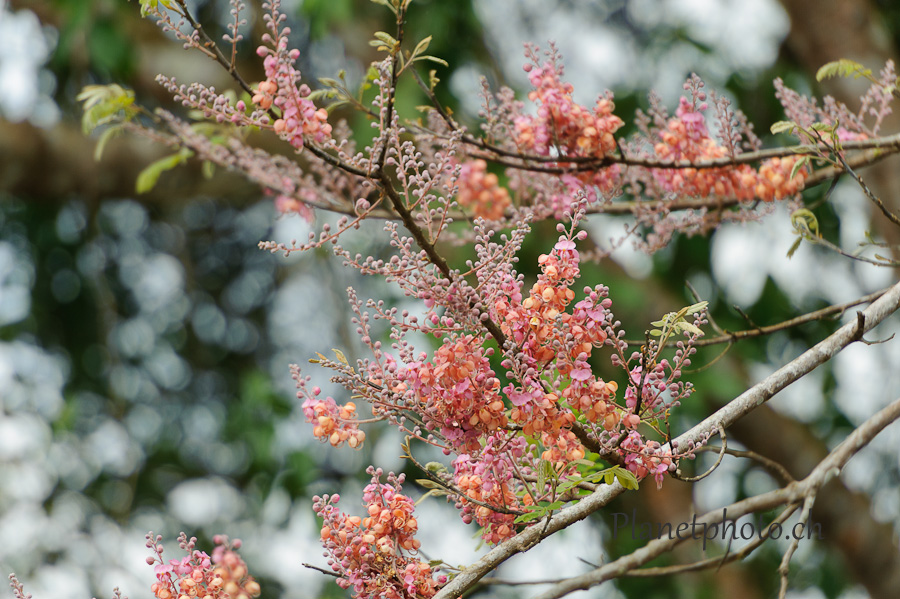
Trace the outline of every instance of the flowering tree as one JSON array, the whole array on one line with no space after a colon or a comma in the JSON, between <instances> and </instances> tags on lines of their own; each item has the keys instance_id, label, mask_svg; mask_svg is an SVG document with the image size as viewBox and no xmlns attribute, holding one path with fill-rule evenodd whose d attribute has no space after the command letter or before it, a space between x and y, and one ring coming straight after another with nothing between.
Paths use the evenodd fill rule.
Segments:
<instances>
[{"instance_id":1,"label":"flowering tree","mask_svg":"<svg viewBox=\"0 0 900 599\"><path fill-rule=\"evenodd\" d=\"M607 91L590 108L576 103L556 48L526 47L524 68L531 90L523 102L510 90L483 88L480 129L469 130L435 96L437 58L427 54L430 39L406 40L404 24L411 0L375 0L395 16L396 30L376 33L371 43L384 57L372 64L359 94L339 78L314 91L301 77L278 0L263 3L266 32L257 51L266 79L249 83L236 69L235 54L242 37L244 2L231 0L233 20L223 52L181 0L141 0L142 10L187 46L215 60L233 76L237 89L226 92L161 76L158 81L199 119L195 123L163 110L148 112L121 86L88 87L83 91L85 129L103 128L99 146L121 130L145 135L172 148L175 153L147 167L137 181L138 192L151 188L163 172L191 159L239 172L274 196L277 209L314 221L316 210L341 213L340 219L299 243L262 242L262 249L287 254L327 247L349 268L386 279L423 306L419 315L347 291L356 332L370 355L351 364L340 349L312 360L346 390L346 397L325 397L312 376L293 368L301 406L315 436L335 447L364 445L366 424L384 420L406 434L402 452L422 473L421 486L456 505L464 523L475 523L492 551L462 569L420 557L414 501L403 491L404 477L370 467L362 515L344 511L337 494L314 498L322 542L338 584L358 597L459 597L505 561L598 510L629 489L686 477L680 466L701 451L718 451L715 469L728 451L726 431L735 422L872 329L900 307L900 286L779 324L728 333L716 326L701 298L662 315L631 341L614 315L616 290L581 278L581 263L604 258L583 225L595 214L627 215L630 223L616 244L631 241L648 252L658 251L678 235L705 234L726 222L760 220L779 202L789 203L798 244L806 241L881 267L899 266L892 258L853 254L825 240L799 192L847 173L891 222L900 227L900 219L861 179L855 170L900 149L900 138L879 131L898 87L892 63L876 74L846 60L824 66L818 77L857 75L872 82L856 110L828 98L821 103L774 82L787 117L771 130L796 136L800 144L765 150L746 118L692 75L673 114L656 97L627 124ZM855 319L685 432L674 431L669 417L696 389L685 376L698 346L733 342L843 312L864 302ZM712 567L741 558L765 541L797 510L804 524L823 484L882 429L900 416L899 399L861 425L801 480L725 507L730 519L777 508L781 512L753 543L723 557L653 570L655 576ZM152 589L156 597L253 597L261 591L227 537L218 538L211 557L184 535L179 542L187 557L165 561L160 537L147 537L158 580ZM678 534L649 541L639 549L582 575L556 581L541 597L557 597L627 575L691 537ZM557 234L537 260L540 274L528 285L517 256L534 223L555 220ZM392 253L380 257L355 255L342 244L364 220L382 220ZM417 83L430 105L419 114L399 114L396 87L407 77ZM340 106L365 114L374 133L369 141L330 113ZM247 142L250 131L262 131L285 141L287 153L272 154ZM421 464L419 448L425 444L441 449L447 461ZM454 266L444 250L449 242L466 247L466 263ZM782 597L786 592L794 539L779 568ZM412 346L411 332L436 339L433 353ZM725 513L718 510L695 519L705 532ZM599 377L600 363L612 365L616 376ZM388 343L375 333L381 323L390 330ZM772 466L750 451L741 455Z\"/></svg>"}]
</instances>

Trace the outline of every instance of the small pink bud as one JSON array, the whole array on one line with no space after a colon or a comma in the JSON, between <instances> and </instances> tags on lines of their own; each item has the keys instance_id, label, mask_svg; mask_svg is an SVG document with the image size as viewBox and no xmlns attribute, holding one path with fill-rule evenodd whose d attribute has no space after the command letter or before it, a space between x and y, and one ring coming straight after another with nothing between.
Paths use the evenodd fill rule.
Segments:
<instances>
[{"instance_id":1,"label":"small pink bud","mask_svg":"<svg viewBox=\"0 0 900 599\"><path fill-rule=\"evenodd\" d=\"M268 52L268 48L262 45L257 48L256 52L258 56L262 57L266 56Z\"/></svg>"}]
</instances>

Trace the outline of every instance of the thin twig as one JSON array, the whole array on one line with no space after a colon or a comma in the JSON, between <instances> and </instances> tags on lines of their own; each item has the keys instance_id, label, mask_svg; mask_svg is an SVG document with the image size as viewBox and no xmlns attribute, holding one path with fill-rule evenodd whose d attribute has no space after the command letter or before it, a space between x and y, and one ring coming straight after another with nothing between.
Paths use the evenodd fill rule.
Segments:
<instances>
[{"instance_id":1,"label":"thin twig","mask_svg":"<svg viewBox=\"0 0 900 599\"><path fill-rule=\"evenodd\" d=\"M780 586L778 599L785 599L788 587L788 578L790 562L792 557L799 545L800 536L794 536L780 563L778 570L780 577ZM805 525L809 518L811 509L815 499L815 493L811 493L806 496L798 523Z\"/></svg>"},{"instance_id":2,"label":"thin twig","mask_svg":"<svg viewBox=\"0 0 900 599\"><path fill-rule=\"evenodd\" d=\"M750 459L756 462L761 466L768 471L783 484L789 484L795 480L783 465L767 457L755 452L747 450L737 450L725 447L724 452L728 455ZM694 450L697 453L720 451L720 447L707 445Z\"/></svg>"},{"instance_id":3,"label":"thin twig","mask_svg":"<svg viewBox=\"0 0 900 599\"><path fill-rule=\"evenodd\" d=\"M762 326L734 332L723 331L723 334L714 337L699 339L694 343L694 347L700 347L724 343L734 342L743 339L766 335L814 321L820 320L833 315L839 317L849 308L876 300L887 292L891 288L886 288L845 303L832 305L773 325ZM626 343L632 346L642 345L645 341L633 340L625 340ZM678 340L671 340L666 343L667 346L674 346ZM749 321L749 317L741 310L741 314Z\"/></svg>"},{"instance_id":4,"label":"thin twig","mask_svg":"<svg viewBox=\"0 0 900 599\"><path fill-rule=\"evenodd\" d=\"M676 470L675 475L672 477L685 482L697 482L711 475L718 467L721 463L725 454L728 450L727 445L727 438L724 429L720 426L718 429L718 433L722 441L722 445L715 462L707 471L699 475L691 477L684 477L680 475L680 470Z\"/></svg>"}]
</instances>

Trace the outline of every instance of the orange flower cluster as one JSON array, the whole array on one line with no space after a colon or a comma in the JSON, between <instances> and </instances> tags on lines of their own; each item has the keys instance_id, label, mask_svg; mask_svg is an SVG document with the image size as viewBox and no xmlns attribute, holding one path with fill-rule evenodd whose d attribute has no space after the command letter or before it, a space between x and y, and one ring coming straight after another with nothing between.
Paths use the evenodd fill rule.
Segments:
<instances>
[{"instance_id":1,"label":"orange flower cluster","mask_svg":"<svg viewBox=\"0 0 900 599\"><path fill-rule=\"evenodd\" d=\"M497 512L481 505L468 503L464 500L470 499L491 505L513 508L517 507L520 503L519 499L506 482L496 482L486 485L484 480L475 470L475 465L469 462L470 467L459 473L460 467L454 481L456 485L466 496L459 499L466 505L466 509L480 526L484 528L482 539L491 544L496 544L516 534L515 522L515 515Z\"/></svg>"},{"instance_id":2,"label":"orange flower cluster","mask_svg":"<svg viewBox=\"0 0 900 599\"><path fill-rule=\"evenodd\" d=\"M382 500L368 504L367 510L369 515L364 518L357 516L350 516L345 518L342 525L334 529L332 523L326 523L321 530L321 540L334 539L343 545L357 535L363 543L354 549L358 552L363 546L373 546L380 554L395 554L397 544L405 550L414 550L419 548L420 542L413 537L417 531L417 522L413 515L414 504L411 499L401 494L395 494L386 502Z\"/></svg>"},{"instance_id":3,"label":"orange flower cluster","mask_svg":"<svg viewBox=\"0 0 900 599\"><path fill-rule=\"evenodd\" d=\"M562 83L560 69L554 61L548 61L541 68L530 64L525 65L531 83L535 88L528 96L531 101L539 104L537 117L521 116L515 120L516 139L517 143L542 155L549 155L553 147L565 156L587 156L603 158L616 150L615 132L625 124L621 119L613 114L614 104L609 97L600 98L592 111L576 103L572 97L573 87L571 83Z\"/></svg>"},{"instance_id":4,"label":"orange flower cluster","mask_svg":"<svg viewBox=\"0 0 900 599\"><path fill-rule=\"evenodd\" d=\"M190 555L180 560L170 560L166 565L160 557L156 566L157 582L150 586L156 599L250 599L259 595L261 591L260 586L249 573L245 562L235 550L240 544L239 540L229 545L227 538L217 535L214 539L217 545L211 558L205 552L193 550L193 538L187 547L182 534L182 546L190 550ZM148 563L156 563L157 559L148 557ZM161 555L161 548L156 555Z\"/></svg>"},{"instance_id":5,"label":"orange flower cluster","mask_svg":"<svg viewBox=\"0 0 900 599\"><path fill-rule=\"evenodd\" d=\"M348 516L335 507L339 496L314 498L314 510L325 519L320 534L323 545L332 557L332 568L343 576L337 583L344 588L353 587L355 596L359 598L405 599L411 597L432 597L447 577L433 578L433 572L429 564L407 557L403 551L417 551L421 543L414 538L418 525L413 513L414 501L399 492L402 477L392 478L393 484L380 484L378 478L382 471L369 470L374 473L373 480L364 490L363 500L367 507L368 517Z\"/></svg>"},{"instance_id":6,"label":"orange flower cluster","mask_svg":"<svg viewBox=\"0 0 900 599\"><path fill-rule=\"evenodd\" d=\"M433 362L414 362L399 372L399 378L413 389L429 425L439 428L444 437L455 447L464 450L473 450L480 447L478 437L507 426L506 408L500 393L500 383L490 366L488 357L484 355L483 338L468 335L445 343L435 352Z\"/></svg>"},{"instance_id":7,"label":"orange flower cluster","mask_svg":"<svg viewBox=\"0 0 900 599\"><path fill-rule=\"evenodd\" d=\"M603 327L609 302L599 289L586 289L587 297L567 311L576 294L570 288L579 274L579 258L573 241L562 236L551 253L538 257L542 272L527 298L520 302L511 296L496 300L494 307L503 333L515 340L525 354L539 367L555 360L553 367L562 376L567 376L572 380L561 393L569 408L560 405L560 395L545 390L537 383L519 390L511 385L505 389L513 405L509 418L521 425L525 435L539 434L546 449L541 458L559 465L583 458L586 451L570 429L577 418L572 410L580 410L592 423L600 420L613 426L619 421L608 402L618 387L613 383L608 384L594 378L587 363L594 347L604 343L608 335Z\"/></svg>"},{"instance_id":8,"label":"orange flower cluster","mask_svg":"<svg viewBox=\"0 0 900 599\"><path fill-rule=\"evenodd\" d=\"M266 79L258 84L256 92L251 99L252 103L266 111L277 108L281 115L272 124L275 131L299 150L304 146L304 136L308 136L316 142L322 143L331 137L332 127L327 121L328 115L326 108L318 108L308 97L312 90L305 84L296 85L300 79L300 73L294 68L293 63L299 56L299 51L295 50L286 53L284 46L286 39L280 42L277 52L261 46L256 50L258 54L265 57L264 64Z\"/></svg>"},{"instance_id":9,"label":"orange flower cluster","mask_svg":"<svg viewBox=\"0 0 900 599\"><path fill-rule=\"evenodd\" d=\"M758 171L745 164L725 168L697 169L693 168L673 169L658 169L653 173L667 191L682 195L705 197L712 195L737 198L742 201L750 201L757 198L767 201L789 197L802 191L808 172L807 168L801 168L792 179L789 174L798 157L793 156L782 158L773 158L763 162ZM705 103L698 110L683 96L676 116L668 121L666 130L660 134L661 141L654 146L656 157L677 161L700 162L728 157L728 150L710 137L702 113Z\"/></svg>"},{"instance_id":10,"label":"orange flower cluster","mask_svg":"<svg viewBox=\"0 0 900 599\"><path fill-rule=\"evenodd\" d=\"M483 159L468 161L462 165L457 183L458 187L458 203L464 207L471 207L474 214L487 220L498 220L502 218L507 207L511 205L510 196L506 188L500 186L497 174L487 173L487 164Z\"/></svg>"},{"instance_id":11,"label":"orange flower cluster","mask_svg":"<svg viewBox=\"0 0 900 599\"><path fill-rule=\"evenodd\" d=\"M361 445L366 437L365 433L356 426L357 417L355 402L350 402L339 407L333 398L328 397L324 400L320 400L314 397L320 393L320 389L317 387L313 389L313 396L306 399L302 405L307 421L314 424L313 434L322 441L330 443L333 447L338 447L346 442L352 449Z\"/></svg>"},{"instance_id":12,"label":"orange flower cluster","mask_svg":"<svg viewBox=\"0 0 900 599\"><path fill-rule=\"evenodd\" d=\"M802 158L798 156L788 156L780 158L773 158L766 161L760 167L755 190L756 196L765 201L780 200L797 194L804 188L809 172L806 167L801 167L791 179L790 174L796 162Z\"/></svg>"}]
</instances>

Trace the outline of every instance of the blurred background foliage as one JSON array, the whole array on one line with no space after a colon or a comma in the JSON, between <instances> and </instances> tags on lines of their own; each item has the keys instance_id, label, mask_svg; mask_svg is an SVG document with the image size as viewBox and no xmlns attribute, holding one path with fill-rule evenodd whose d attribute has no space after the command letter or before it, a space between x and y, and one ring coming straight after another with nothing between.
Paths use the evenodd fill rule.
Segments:
<instances>
[{"instance_id":1,"label":"blurred background foliage","mask_svg":"<svg viewBox=\"0 0 900 599\"><path fill-rule=\"evenodd\" d=\"M309 497L341 490L346 510L356 510L368 463L400 470L397 433L375 429L363 451L329 450L312 440L294 397L287 365L336 346L352 357L360 350L349 329L344 289L352 283L363 297L377 297L418 309L379 281L359 280L324 251L287 259L256 250L258 240L303 238L308 227L301 219L275 217L270 197L221 173L205 182L195 164L166 175L152 194L134 195L133 179L161 150L126 138L111 145L104 163L89 161L93 143L79 136L75 95L87 84L116 82L136 89L142 103L173 108L153 80L158 71L228 87L227 77L204 57L189 55L140 16L138 4L111 0L32 0L2 4L2 23L33 32L14 43L0 34L0 68L46 47L52 50L31 69L33 106L49 98L58 112L6 112L0 130L0 359L0 570L19 572L37 598L105 595L116 584L133 597L147 596L152 573L143 564L143 533L152 528L171 540L184 529L208 541L217 531L243 538L250 567L263 582L264 598L339 597L344 592L300 562L322 563ZM521 41L559 40L583 104L606 86L616 90L617 112L627 118L655 87L671 107L687 74L695 70L746 112L762 132L782 114L769 82L778 75L802 90L813 89L810 67L785 39L791 24L779 4L759 3L618 1L569 2L421 0L410 11L408 39L434 36L428 52L448 60L451 69L438 68L440 98L467 122L476 123L478 78L523 89ZM889 283L889 276L835 263L811 250L785 267L790 238L786 214L776 214L761 228L683 239L651 258L623 249L599 264L584 265L583 282L609 285L615 311L633 338L640 338L647 322L694 301L684 287L688 279L710 303L719 326L732 330L777 322L832 302L851 299ZM900 517L896 434L861 457L838 491L883 536L867 542L881 555L852 555L835 528L827 541L804 543L793 565L792 597L878 597L864 570L897 562L892 526ZM778 449L805 459L842 438L862 416L851 405L864 392L878 402L896 380L896 349L821 369L775 406L766 435L736 432L734 442ZM393 30L387 11L365 0L284 0L303 72L310 81L346 68L349 81L360 81L374 55L367 43L373 30ZM690 376L699 391L672 421L682 431L764 374L826 336L839 324L828 320L737 345L713 367ZM652 484L619 499L610 509L653 522L690 520L690 514L771 488L776 482L741 461L727 460L716 475L694 488L672 481L657 493ZM772 597L782 545L771 545L745 565L674 578L625 580L588 593L597 597ZM537 558L525 556L500 572L506 578L550 577L633 550L640 543L626 535L611 538L609 512L551 542ZM419 507L428 555L464 565L477 545L449 507L432 500ZM846 240L870 227L857 192L842 184L831 203L816 210L829 238ZM530 238L520 264L532 281L538 256L555 236L553 223L541 223ZM227 2L197 0L188 4L218 38L229 18ZM893 40L900 34L900 13L891 2L880 2L875 18ZM240 45L239 66L252 81L261 73L251 40ZM376 254L383 243L377 223L363 229L352 244ZM615 219L599 219L590 226L600 244L622 230ZM425 101L413 85L399 88L398 105L412 109ZM255 4L251 2L247 39L257 40L262 28ZM697 548L681 548L659 564L700 558ZM722 348L701 351L695 365L713 361ZM467 257L461 248L446 247L451 259L461 264ZM519 596L492 587L478 596ZM799 421L806 436L784 437ZM597 370L616 376L607 363L597 359ZM825 190L812 189L807 199L819 199Z\"/></svg>"}]
</instances>

